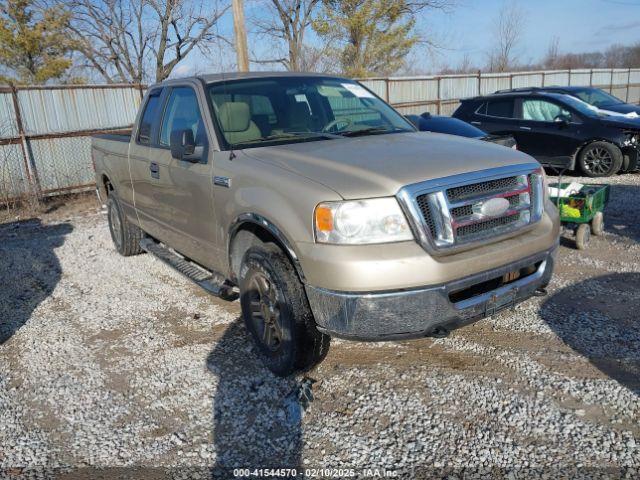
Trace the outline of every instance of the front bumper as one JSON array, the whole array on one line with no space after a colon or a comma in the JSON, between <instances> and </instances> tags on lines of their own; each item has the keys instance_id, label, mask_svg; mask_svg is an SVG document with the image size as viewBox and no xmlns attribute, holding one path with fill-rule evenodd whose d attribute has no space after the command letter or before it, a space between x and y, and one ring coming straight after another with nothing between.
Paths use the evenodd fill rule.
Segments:
<instances>
[{"instance_id":1,"label":"front bumper","mask_svg":"<svg viewBox=\"0 0 640 480\"><path fill-rule=\"evenodd\" d=\"M551 280L557 248L557 243L553 248L509 264L445 284L415 289L378 293L354 293L333 291L307 285L306 292L319 330L334 336L359 340L388 340L428 336L440 329L451 330L484 318L527 299L538 289L546 286ZM532 266L536 266L533 272L514 281L489 290L487 286L507 273ZM461 296L462 300L451 300L453 292L470 292L468 296ZM479 289L477 294L471 289Z\"/></svg>"}]
</instances>

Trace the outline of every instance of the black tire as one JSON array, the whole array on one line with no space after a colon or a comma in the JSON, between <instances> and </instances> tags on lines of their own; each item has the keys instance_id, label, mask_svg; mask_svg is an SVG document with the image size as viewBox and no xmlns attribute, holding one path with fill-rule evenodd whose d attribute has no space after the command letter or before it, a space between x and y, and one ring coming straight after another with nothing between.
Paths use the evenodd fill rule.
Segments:
<instances>
[{"instance_id":1,"label":"black tire","mask_svg":"<svg viewBox=\"0 0 640 480\"><path fill-rule=\"evenodd\" d=\"M577 249L582 250L587 249L590 241L591 232L590 225L585 223L586 224L580 224L576 231L575 241Z\"/></svg>"},{"instance_id":2,"label":"black tire","mask_svg":"<svg viewBox=\"0 0 640 480\"><path fill-rule=\"evenodd\" d=\"M596 212L591 222L591 233L596 236L602 236L604 233L604 217L603 212Z\"/></svg>"},{"instance_id":3,"label":"black tire","mask_svg":"<svg viewBox=\"0 0 640 480\"><path fill-rule=\"evenodd\" d=\"M107 212L110 234L117 252L124 256L130 256L139 254L144 251L140 246L140 241L144 236L144 232L137 226L128 221L124 215L116 197L112 191L107 200Z\"/></svg>"},{"instance_id":4,"label":"black tire","mask_svg":"<svg viewBox=\"0 0 640 480\"><path fill-rule=\"evenodd\" d=\"M607 177L615 174L621 169L623 162L623 156L621 150L616 146L610 143L601 141L595 141L585 146L581 151L578 158L579 165L582 172L589 177Z\"/></svg>"},{"instance_id":5,"label":"black tire","mask_svg":"<svg viewBox=\"0 0 640 480\"><path fill-rule=\"evenodd\" d=\"M240 270L240 299L244 321L256 344L260 355L265 365L277 376L286 376L296 372L309 370L324 359L329 349L330 337L318 331L302 284L288 258L275 244L267 243L249 248L244 256Z\"/></svg>"}]
</instances>

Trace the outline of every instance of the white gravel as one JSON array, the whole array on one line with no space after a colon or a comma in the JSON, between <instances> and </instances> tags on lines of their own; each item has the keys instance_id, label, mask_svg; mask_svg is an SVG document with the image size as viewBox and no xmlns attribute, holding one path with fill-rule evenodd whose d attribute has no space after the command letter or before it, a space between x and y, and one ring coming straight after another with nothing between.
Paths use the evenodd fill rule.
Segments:
<instances>
[{"instance_id":1,"label":"white gravel","mask_svg":"<svg viewBox=\"0 0 640 480\"><path fill-rule=\"evenodd\" d=\"M564 240L549 297L529 301L508 312L457 331L448 338L374 344L334 341L328 358L312 373L315 399L305 413L297 399L299 379L277 379L259 364L239 320L239 305L212 298L149 255L121 258L112 248L104 215L96 211L67 220L0 225L0 477L47 475L45 468L69 473L81 468L101 468L108 477L115 467L145 468L138 478L232 477L223 467L283 467L353 469L356 477L366 477L365 468L393 469L399 478L487 478L493 476L567 478L638 478L640 467L640 223L640 175L632 174L605 180L613 185L605 237L592 239L591 249L580 253Z\"/></svg>"}]
</instances>

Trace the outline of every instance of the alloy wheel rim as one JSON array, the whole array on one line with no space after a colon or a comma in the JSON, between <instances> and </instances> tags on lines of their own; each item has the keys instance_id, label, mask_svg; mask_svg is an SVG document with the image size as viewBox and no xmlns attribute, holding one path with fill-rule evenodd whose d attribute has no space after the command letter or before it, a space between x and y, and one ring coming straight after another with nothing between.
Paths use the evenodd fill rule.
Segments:
<instances>
[{"instance_id":1,"label":"alloy wheel rim","mask_svg":"<svg viewBox=\"0 0 640 480\"><path fill-rule=\"evenodd\" d=\"M120 218L116 209L112 207L110 210L109 214L113 240L118 248L120 247L122 239L122 228Z\"/></svg>"},{"instance_id":2,"label":"alloy wheel rim","mask_svg":"<svg viewBox=\"0 0 640 480\"><path fill-rule=\"evenodd\" d=\"M596 174L607 174L610 170L613 163L613 159L610 153L604 148L592 148L585 153L585 163L586 169Z\"/></svg>"},{"instance_id":3,"label":"alloy wheel rim","mask_svg":"<svg viewBox=\"0 0 640 480\"><path fill-rule=\"evenodd\" d=\"M250 305L251 319L257 334L265 348L272 352L276 352L280 347L282 343L282 328L280 318L280 311L277 299L277 293L271 281L263 273L258 273L253 278L250 285Z\"/></svg>"}]
</instances>

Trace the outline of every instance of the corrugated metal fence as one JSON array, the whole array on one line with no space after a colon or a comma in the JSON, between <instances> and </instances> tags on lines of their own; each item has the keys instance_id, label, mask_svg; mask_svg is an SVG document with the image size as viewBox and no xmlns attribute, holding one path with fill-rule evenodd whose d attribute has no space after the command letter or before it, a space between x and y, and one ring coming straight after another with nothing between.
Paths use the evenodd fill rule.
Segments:
<instances>
[{"instance_id":1,"label":"corrugated metal fence","mask_svg":"<svg viewBox=\"0 0 640 480\"><path fill-rule=\"evenodd\" d=\"M145 86L141 85L85 85L81 86L58 86L0 87L0 203L28 192L36 192L41 195L92 188L94 180L90 151L90 134L129 129L135 117ZM459 99L509 88L557 85L592 85L603 89L630 103L640 103L640 69L573 70L475 74L413 77L368 78L361 81L404 114L428 111L449 116L457 107Z\"/></svg>"},{"instance_id":2,"label":"corrugated metal fence","mask_svg":"<svg viewBox=\"0 0 640 480\"><path fill-rule=\"evenodd\" d=\"M90 136L95 133L116 132L128 129L134 120L144 89L143 85L115 85L51 86L0 87L0 204L29 192L46 195L75 190L92 188L94 184L93 169L90 152Z\"/></svg>"},{"instance_id":3,"label":"corrugated metal fence","mask_svg":"<svg viewBox=\"0 0 640 480\"><path fill-rule=\"evenodd\" d=\"M629 103L640 103L640 68L630 69L592 69L468 74L436 76L373 78L364 79L360 81L405 114L417 114L427 111L436 114L451 115L458 106L460 99L494 92L501 89L558 85L563 86L571 85L594 86L605 90Z\"/></svg>"}]
</instances>

